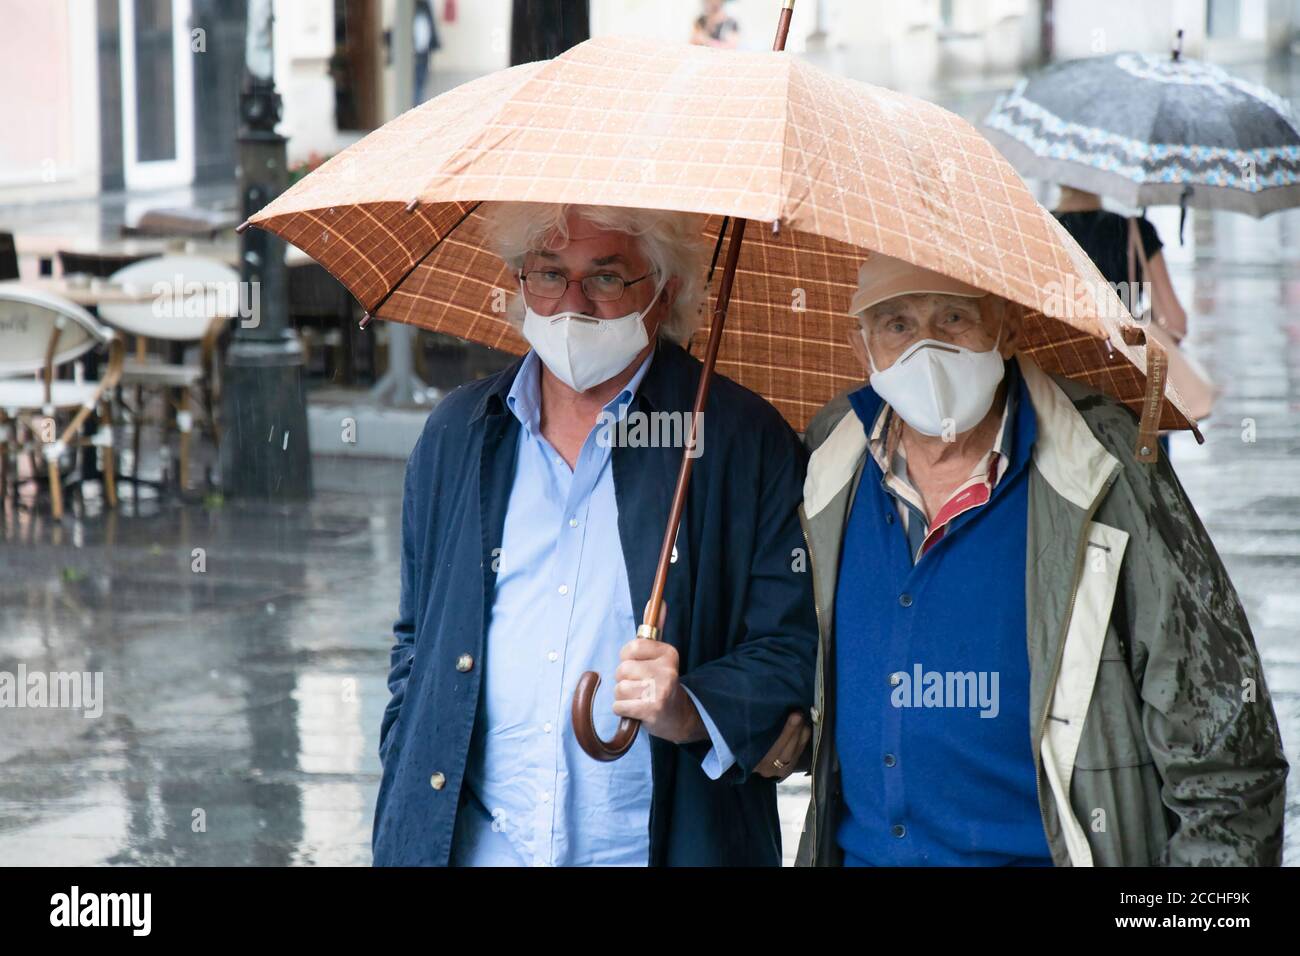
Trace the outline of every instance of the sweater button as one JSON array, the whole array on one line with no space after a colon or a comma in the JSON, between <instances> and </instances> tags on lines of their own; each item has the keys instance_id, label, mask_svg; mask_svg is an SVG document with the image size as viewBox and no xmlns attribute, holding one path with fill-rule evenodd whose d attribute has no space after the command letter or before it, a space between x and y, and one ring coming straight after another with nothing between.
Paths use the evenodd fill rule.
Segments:
<instances>
[{"instance_id":1,"label":"sweater button","mask_svg":"<svg viewBox=\"0 0 1300 956\"><path fill-rule=\"evenodd\" d=\"M455 665L458 672L465 673L471 670L474 662L472 656L468 654L461 654L457 660Z\"/></svg>"},{"instance_id":2,"label":"sweater button","mask_svg":"<svg viewBox=\"0 0 1300 956\"><path fill-rule=\"evenodd\" d=\"M440 790L444 788L446 780L445 775L440 772L435 772L430 779L430 785L435 790Z\"/></svg>"},{"instance_id":3,"label":"sweater button","mask_svg":"<svg viewBox=\"0 0 1300 956\"><path fill-rule=\"evenodd\" d=\"M884 754L884 766L891 768L895 766L897 762L895 755L891 754Z\"/></svg>"},{"instance_id":4,"label":"sweater button","mask_svg":"<svg viewBox=\"0 0 1300 956\"><path fill-rule=\"evenodd\" d=\"M892 834L897 838L903 838L906 834L906 829L904 825L900 824L895 824L891 829Z\"/></svg>"},{"instance_id":5,"label":"sweater button","mask_svg":"<svg viewBox=\"0 0 1300 956\"><path fill-rule=\"evenodd\" d=\"M905 608L912 606L913 600L911 595L907 593L900 594L899 601L900 605Z\"/></svg>"}]
</instances>

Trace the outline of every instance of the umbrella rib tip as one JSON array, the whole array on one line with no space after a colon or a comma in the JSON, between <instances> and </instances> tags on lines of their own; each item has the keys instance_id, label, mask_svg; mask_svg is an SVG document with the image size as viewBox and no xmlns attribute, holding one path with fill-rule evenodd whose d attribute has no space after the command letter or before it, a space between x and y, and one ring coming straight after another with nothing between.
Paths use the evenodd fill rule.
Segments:
<instances>
[{"instance_id":1,"label":"umbrella rib tip","mask_svg":"<svg viewBox=\"0 0 1300 956\"><path fill-rule=\"evenodd\" d=\"M368 325L372 319L372 314L367 310L359 322L359 329L364 330Z\"/></svg>"},{"instance_id":2,"label":"umbrella rib tip","mask_svg":"<svg viewBox=\"0 0 1300 956\"><path fill-rule=\"evenodd\" d=\"M410 200L406 205L404 210L408 213L413 213L419 205L419 198Z\"/></svg>"},{"instance_id":3,"label":"umbrella rib tip","mask_svg":"<svg viewBox=\"0 0 1300 956\"><path fill-rule=\"evenodd\" d=\"M251 220L246 219L238 225L234 230L237 235L241 235L252 225Z\"/></svg>"}]
</instances>

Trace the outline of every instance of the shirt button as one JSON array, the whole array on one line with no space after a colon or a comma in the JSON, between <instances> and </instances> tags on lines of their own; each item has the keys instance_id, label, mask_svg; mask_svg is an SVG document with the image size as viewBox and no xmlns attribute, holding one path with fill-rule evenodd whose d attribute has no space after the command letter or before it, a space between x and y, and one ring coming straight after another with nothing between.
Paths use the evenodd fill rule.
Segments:
<instances>
[{"instance_id":1,"label":"shirt button","mask_svg":"<svg viewBox=\"0 0 1300 956\"><path fill-rule=\"evenodd\" d=\"M458 657L455 667L457 671L463 673L467 672L471 670L474 662L472 656L468 654L463 654Z\"/></svg>"},{"instance_id":2,"label":"shirt button","mask_svg":"<svg viewBox=\"0 0 1300 956\"><path fill-rule=\"evenodd\" d=\"M430 785L435 790L440 790L444 788L446 779L443 773L439 772L435 772L430 779Z\"/></svg>"},{"instance_id":3,"label":"shirt button","mask_svg":"<svg viewBox=\"0 0 1300 956\"><path fill-rule=\"evenodd\" d=\"M890 674L888 679L891 686L897 686L901 683L903 675L900 671Z\"/></svg>"},{"instance_id":4,"label":"shirt button","mask_svg":"<svg viewBox=\"0 0 1300 956\"><path fill-rule=\"evenodd\" d=\"M900 824L895 824L891 829L892 834L897 838L903 838L906 834L906 829L904 825Z\"/></svg>"},{"instance_id":5,"label":"shirt button","mask_svg":"<svg viewBox=\"0 0 1300 956\"><path fill-rule=\"evenodd\" d=\"M543 729L545 733L550 734L553 728L551 722L547 722L543 724Z\"/></svg>"},{"instance_id":6,"label":"shirt button","mask_svg":"<svg viewBox=\"0 0 1300 956\"><path fill-rule=\"evenodd\" d=\"M554 662L558 660L558 653L553 650L547 654L547 658L549 662Z\"/></svg>"},{"instance_id":7,"label":"shirt button","mask_svg":"<svg viewBox=\"0 0 1300 956\"><path fill-rule=\"evenodd\" d=\"M899 596L899 602L902 607L908 607L912 606L913 600L911 594L904 593Z\"/></svg>"},{"instance_id":8,"label":"shirt button","mask_svg":"<svg viewBox=\"0 0 1300 956\"><path fill-rule=\"evenodd\" d=\"M577 528L579 521L575 518L569 518L569 526L572 528Z\"/></svg>"},{"instance_id":9,"label":"shirt button","mask_svg":"<svg viewBox=\"0 0 1300 956\"><path fill-rule=\"evenodd\" d=\"M891 754L884 754L884 766L893 768L897 762L895 755Z\"/></svg>"},{"instance_id":10,"label":"shirt button","mask_svg":"<svg viewBox=\"0 0 1300 956\"><path fill-rule=\"evenodd\" d=\"M565 596L568 592L568 586L563 584L558 587L558 593Z\"/></svg>"}]
</instances>

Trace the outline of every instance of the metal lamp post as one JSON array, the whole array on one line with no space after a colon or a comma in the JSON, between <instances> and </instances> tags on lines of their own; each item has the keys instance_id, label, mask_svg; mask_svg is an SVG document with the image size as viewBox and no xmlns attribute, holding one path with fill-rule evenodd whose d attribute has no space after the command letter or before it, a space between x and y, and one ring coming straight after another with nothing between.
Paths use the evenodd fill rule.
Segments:
<instances>
[{"instance_id":1,"label":"metal lamp post","mask_svg":"<svg viewBox=\"0 0 1300 956\"><path fill-rule=\"evenodd\" d=\"M266 230L246 228L241 236L240 267L243 305L226 358L222 395L224 430L221 445L222 492L229 496L271 501L307 499L313 492L303 375L304 355L298 336L289 323L284 241ZM281 114L281 99L273 83L272 0L252 0L249 4L244 78L240 99L241 120L238 175L243 217L247 218L283 191L287 184L286 139L274 130Z\"/></svg>"},{"instance_id":2,"label":"metal lamp post","mask_svg":"<svg viewBox=\"0 0 1300 956\"><path fill-rule=\"evenodd\" d=\"M402 323L389 323L387 330L388 352L387 370L370 391L370 398L382 406L415 406L423 403L428 390L415 371L416 328ZM394 68L394 96L395 116L416 105L414 89L414 55L412 29L414 14L414 0L395 0L393 26L389 34L391 43L390 52Z\"/></svg>"}]
</instances>

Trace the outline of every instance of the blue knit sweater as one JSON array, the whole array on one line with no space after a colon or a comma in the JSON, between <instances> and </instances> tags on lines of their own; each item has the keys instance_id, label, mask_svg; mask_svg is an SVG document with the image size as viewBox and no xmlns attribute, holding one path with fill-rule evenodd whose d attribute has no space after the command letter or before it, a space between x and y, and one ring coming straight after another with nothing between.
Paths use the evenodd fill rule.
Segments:
<instances>
[{"instance_id":1,"label":"blue knit sweater","mask_svg":"<svg viewBox=\"0 0 1300 956\"><path fill-rule=\"evenodd\" d=\"M1025 594L1028 464L1036 434L1036 417L1024 384L1014 372L1008 385L1015 397L1011 463L986 504L955 517L946 534L914 564L880 470L870 455L846 527L836 601L836 746L842 773L844 812L837 836L847 865L1051 865L1038 802L1029 708ZM868 386L850 396L855 411L868 432L882 401Z\"/></svg>"}]
</instances>

